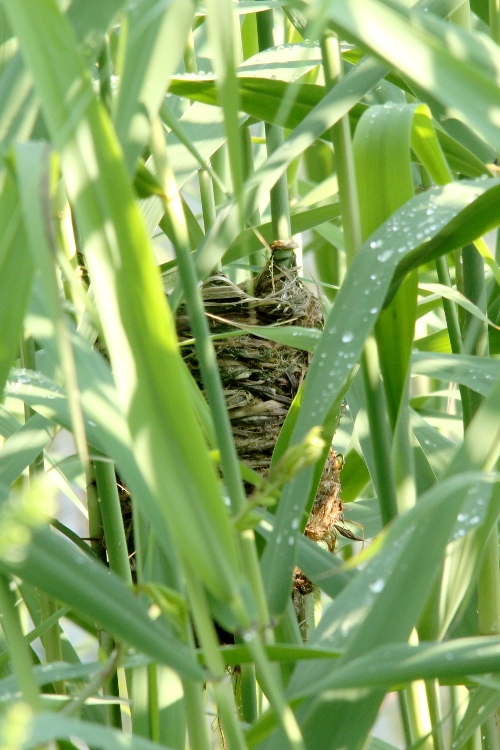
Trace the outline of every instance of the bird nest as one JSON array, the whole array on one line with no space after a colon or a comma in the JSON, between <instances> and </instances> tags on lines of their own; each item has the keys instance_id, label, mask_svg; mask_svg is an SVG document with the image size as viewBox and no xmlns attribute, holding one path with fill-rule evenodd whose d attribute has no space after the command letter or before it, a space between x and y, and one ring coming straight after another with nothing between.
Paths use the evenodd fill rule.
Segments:
<instances>
[{"instance_id":1,"label":"bird nest","mask_svg":"<svg viewBox=\"0 0 500 750\"><path fill-rule=\"evenodd\" d=\"M286 345L255 336L243 330L248 326L287 325L322 329L323 317L320 302L304 285L299 277L291 243L272 243L273 255L257 279L237 285L221 273L215 273L202 284L201 293L209 323L235 442L239 458L263 476L268 474L274 448L289 409L307 373L312 354ZM331 448L326 462L305 533L312 540L323 543L333 553L338 533L349 536L348 530L343 528L343 509L340 497L340 474L342 463L339 456ZM201 378L194 345L189 344L182 347L184 359L201 388ZM180 309L177 319L177 332L181 342L191 340L191 332L186 309ZM295 589L308 594L314 587L297 568L295 574ZM233 333L240 325L242 329L239 336L219 338L223 334ZM285 254L285 260L277 259Z\"/></svg>"}]
</instances>

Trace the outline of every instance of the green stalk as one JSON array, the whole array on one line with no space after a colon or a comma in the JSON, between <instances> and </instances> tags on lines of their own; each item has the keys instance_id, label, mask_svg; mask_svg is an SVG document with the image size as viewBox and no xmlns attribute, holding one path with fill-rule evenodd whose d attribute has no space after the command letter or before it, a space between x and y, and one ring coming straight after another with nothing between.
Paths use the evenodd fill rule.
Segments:
<instances>
[{"instance_id":1,"label":"green stalk","mask_svg":"<svg viewBox=\"0 0 500 750\"><path fill-rule=\"evenodd\" d=\"M478 578L478 626L479 634L486 635L500 634L500 567L497 524L495 524L488 539L480 572ZM464 294L476 304L482 312L487 313L486 287L484 273L484 263L482 258L473 246L468 246L462 249L464 284ZM472 319L468 314L464 329L467 350L478 356L489 356L489 346L487 325ZM485 738L483 746L496 750L500 749L500 729L496 711L482 727L482 734ZM464 414L464 429L465 431L481 403L482 397L469 388L468 393L468 410Z\"/></svg>"},{"instance_id":2,"label":"green stalk","mask_svg":"<svg viewBox=\"0 0 500 750\"><path fill-rule=\"evenodd\" d=\"M94 461L96 482L107 553L110 568L126 583L132 584L132 579L126 539L117 486L114 465L106 461Z\"/></svg>"},{"instance_id":3,"label":"green stalk","mask_svg":"<svg viewBox=\"0 0 500 750\"><path fill-rule=\"evenodd\" d=\"M106 109L109 113L111 111L112 101L112 95L111 76L112 64L109 43L109 37L106 36L98 61L100 90L100 98Z\"/></svg>"},{"instance_id":4,"label":"green stalk","mask_svg":"<svg viewBox=\"0 0 500 750\"><path fill-rule=\"evenodd\" d=\"M35 351L35 344L33 338L29 336L22 336L20 348L21 367L35 371L37 370ZM37 474L44 471L44 456L42 451L29 466L29 477L32 481ZM24 404L24 411L25 421L27 421L36 413L28 404Z\"/></svg>"},{"instance_id":5,"label":"green stalk","mask_svg":"<svg viewBox=\"0 0 500 750\"><path fill-rule=\"evenodd\" d=\"M241 707L242 719L249 724L253 723L258 718L255 666L251 664L242 664L240 668L241 669L240 688Z\"/></svg>"},{"instance_id":6,"label":"green stalk","mask_svg":"<svg viewBox=\"0 0 500 750\"><path fill-rule=\"evenodd\" d=\"M95 467L91 462L86 473L86 481L87 503L89 526L89 535L91 548L96 555L102 562L106 563L106 554L104 546L102 542L103 530L99 500L97 492L95 476Z\"/></svg>"},{"instance_id":7,"label":"green stalk","mask_svg":"<svg viewBox=\"0 0 500 750\"><path fill-rule=\"evenodd\" d=\"M231 188L227 187L229 177L227 147L223 145L211 156L211 169L215 176L213 176L214 186L214 197L216 206L219 207L227 201L228 195L231 191Z\"/></svg>"},{"instance_id":8,"label":"green stalk","mask_svg":"<svg viewBox=\"0 0 500 750\"><path fill-rule=\"evenodd\" d=\"M380 370L377 346L375 338L371 335L365 345L362 362L363 379L365 390L367 410L375 469L374 483L376 492L379 499L382 521L384 525L388 524L398 513L397 492L392 467L392 455L391 448L392 438L387 413L387 408L384 389L379 374Z\"/></svg>"},{"instance_id":9,"label":"green stalk","mask_svg":"<svg viewBox=\"0 0 500 750\"><path fill-rule=\"evenodd\" d=\"M418 746L424 750L434 750L433 738L429 734L430 725L427 702L424 690L424 686L422 682L412 682L405 692L407 693L409 715L412 737L415 744L418 742Z\"/></svg>"},{"instance_id":10,"label":"green stalk","mask_svg":"<svg viewBox=\"0 0 500 750\"><path fill-rule=\"evenodd\" d=\"M38 686L33 673L33 666L29 647L23 634L20 618L10 581L4 574L0 572L0 611L3 631L10 651L12 668L25 702L36 712L41 711L42 707Z\"/></svg>"},{"instance_id":11,"label":"green stalk","mask_svg":"<svg viewBox=\"0 0 500 750\"><path fill-rule=\"evenodd\" d=\"M46 631L42 639L47 661L50 663L63 661L59 622L57 619L53 626ZM55 613L60 610L56 602L45 594L41 592L40 597L40 606L42 621L45 621L54 616ZM65 694L65 684L63 680L54 682L54 687L57 693L61 694Z\"/></svg>"},{"instance_id":12,"label":"green stalk","mask_svg":"<svg viewBox=\"0 0 500 750\"><path fill-rule=\"evenodd\" d=\"M439 690L439 684L437 680L432 680L425 683L430 719L432 730L432 734L435 750L445 750L446 747L444 742L441 705Z\"/></svg>"},{"instance_id":13,"label":"green stalk","mask_svg":"<svg viewBox=\"0 0 500 750\"><path fill-rule=\"evenodd\" d=\"M347 268L362 243L362 233L353 154L350 127L349 117L345 116L331 128L330 135L334 150L340 203L346 255ZM332 32L327 31L321 40L321 47L323 66L327 91L331 89L343 74L343 64L339 40Z\"/></svg>"},{"instance_id":14,"label":"green stalk","mask_svg":"<svg viewBox=\"0 0 500 750\"><path fill-rule=\"evenodd\" d=\"M412 745L412 735L410 719L410 714L408 702L408 694L406 690L398 691L398 697L399 707L403 730L404 737L406 746L408 747Z\"/></svg>"},{"instance_id":15,"label":"green stalk","mask_svg":"<svg viewBox=\"0 0 500 750\"><path fill-rule=\"evenodd\" d=\"M102 680L103 693L108 696L119 698L120 694L117 671L118 659L115 655L119 653L119 648L110 634L104 631L100 631L100 643L101 647L109 658ZM109 703L105 707L107 724L118 729L122 729L121 709L119 703Z\"/></svg>"},{"instance_id":16,"label":"green stalk","mask_svg":"<svg viewBox=\"0 0 500 750\"><path fill-rule=\"evenodd\" d=\"M211 750L212 745L209 737L204 700L204 693L202 685L193 681L185 680L183 685L187 730L189 738L189 746L190 750Z\"/></svg>"},{"instance_id":17,"label":"green stalk","mask_svg":"<svg viewBox=\"0 0 500 750\"><path fill-rule=\"evenodd\" d=\"M205 233L206 235L214 223L216 218L216 214L214 194L213 184L206 168L202 168L198 170L198 176L199 184Z\"/></svg>"},{"instance_id":18,"label":"green stalk","mask_svg":"<svg viewBox=\"0 0 500 750\"><path fill-rule=\"evenodd\" d=\"M107 461L95 461L94 465L96 485L100 512L100 518L103 529L109 566L125 583L132 584L132 579L126 538L123 524L123 520L117 486L114 464ZM105 708L109 725L121 729L122 725L121 709L119 704L110 704ZM105 693L120 698L120 693L118 676L116 671L107 677L104 686ZM116 647L115 640L104 631L101 635L101 646L110 657Z\"/></svg>"},{"instance_id":19,"label":"green stalk","mask_svg":"<svg viewBox=\"0 0 500 750\"><path fill-rule=\"evenodd\" d=\"M246 750L246 745L242 730L235 716L232 692L230 685L224 680L225 672L225 665L219 649L218 639L210 613L205 593L199 582L189 569L186 569L186 585L197 635L203 650L206 663L213 680L213 688L227 745L229 750Z\"/></svg>"},{"instance_id":20,"label":"green stalk","mask_svg":"<svg viewBox=\"0 0 500 750\"><path fill-rule=\"evenodd\" d=\"M463 348L458 315L456 305L450 300L443 298L442 302L450 341L451 349L453 353L463 353ZM452 289L452 286L448 264L445 256L442 256L435 261L438 279L440 283Z\"/></svg>"},{"instance_id":21,"label":"green stalk","mask_svg":"<svg viewBox=\"0 0 500 750\"><path fill-rule=\"evenodd\" d=\"M187 36L183 59L186 73L190 73L197 74L198 70L196 54L192 29L190 29Z\"/></svg>"},{"instance_id":22,"label":"green stalk","mask_svg":"<svg viewBox=\"0 0 500 750\"><path fill-rule=\"evenodd\" d=\"M150 739L154 742L158 743L160 740L160 719L158 703L158 697L157 664L151 664L147 666L148 676L148 686L149 708Z\"/></svg>"},{"instance_id":23,"label":"green stalk","mask_svg":"<svg viewBox=\"0 0 500 750\"><path fill-rule=\"evenodd\" d=\"M243 158L243 179L247 180L254 172L253 150L250 131L249 127L242 127L241 132L242 145L241 150ZM248 260L249 264L258 268L262 268L265 263L265 258L264 247L254 252L248 254ZM248 223L252 226L257 226L261 224L261 218L259 209L257 207L248 219ZM259 271L251 272L251 277L256 277ZM243 236L246 238L246 234Z\"/></svg>"},{"instance_id":24,"label":"green stalk","mask_svg":"<svg viewBox=\"0 0 500 750\"><path fill-rule=\"evenodd\" d=\"M466 297L476 304L483 313L487 314L486 291L484 272L484 261L474 246L470 245L462 249L464 284L463 292ZM463 337L467 343L466 352L479 356L489 356L488 329L487 324L481 321L477 322L471 314L466 314L463 332ZM468 413L464 415L464 428L465 430L482 402L482 396L468 388ZM472 333L471 337L468 332Z\"/></svg>"},{"instance_id":25,"label":"green stalk","mask_svg":"<svg viewBox=\"0 0 500 750\"><path fill-rule=\"evenodd\" d=\"M287 240L291 238L291 226L287 177L285 172L270 191L271 219L272 219L273 241L280 240ZM275 45L274 34L274 16L272 10L268 10L256 14L257 31L259 50L263 51ZM269 156L284 143L284 133L281 127L265 123L265 128L267 156Z\"/></svg>"},{"instance_id":26,"label":"green stalk","mask_svg":"<svg viewBox=\"0 0 500 750\"><path fill-rule=\"evenodd\" d=\"M489 23L491 35L492 39L498 44L500 44L500 0L489 0Z\"/></svg>"}]
</instances>

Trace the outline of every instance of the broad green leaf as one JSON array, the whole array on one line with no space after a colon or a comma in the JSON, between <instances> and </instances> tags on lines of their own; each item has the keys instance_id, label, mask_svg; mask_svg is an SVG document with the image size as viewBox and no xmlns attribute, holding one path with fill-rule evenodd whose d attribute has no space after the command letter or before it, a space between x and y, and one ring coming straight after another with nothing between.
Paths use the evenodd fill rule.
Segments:
<instances>
[{"instance_id":1,"label":"broad green leaf","mask_svg":"<svg viewBox=\"0 0 500 750\"><path fill-rule=\"evenodd\" d=\"M248 77L244 68L239 74L237 80L241 109L249 115L260 120L292 129L298 125L322 99L325 93L324 87L316 84L306 83L288 84L284 81L271 79L271 67L268 78ZM218 104L215 85L215 79L205 75L194 76L177 76L172 79L169 90L173 94L187 97L194 101L213 106ZM287 98L291 103L286 106Z\"/></svg>"},{"instance_id":2,"label":"broad green leaf","mask_svg":"<svg viewBox=\"0 0 500 750\"><path fill-rule=\"evenodd\" d=\"M106 568L83 554L47 527L33 532L31 540L24 551L24 558L15 562L0 561L1 568L38 587L46 593L72 607L86 619L94 620L112 634L146 654L175 669L182 675L196 679L203 679L203 673L193 661L186 647L177 640L165 625L150 619L147 610L118 577Z\"/></svg>"},{"instance_id":3,"label":"broad green leaf","mask_svg":"<svg viewBox=\"0 0 500 750\"><path fill-rule=\"evenodd\" d=\"M413 197L414 191L411 169L411 147L413 132L417 125L419 113L430 115L422 105L386 105L369 108L360 119L353 140L353 153L355 161L363 240L369 236L402 205ZM406 278L388 308L380 314L376 327L376 335L384 386L392 429L396 433L398 420L402 415L400 407L404 410L404 398L409 360L413 338L415 313L417 298L417 277L413 274ZM398 450L395 455L395 472L412 475L404 450ZM402 434L402 440L394 441L401 447L407 442Z\"/></svg>"},{"instance_id":4,"label":"broad green leaf","mask_svg":"<svg viewBox=\"0 0 500 750\"><path fill-rule=\"evenodd\" d=\"M330 597L334 599L347 584L351 577L350 572L343 572L341 560L303 535L299 536L297 552L297 563L299 567L313 583ZM265 539L269 539L273 528L273 516L267 513L255 530Z\"/></svg>"}]
</instances>

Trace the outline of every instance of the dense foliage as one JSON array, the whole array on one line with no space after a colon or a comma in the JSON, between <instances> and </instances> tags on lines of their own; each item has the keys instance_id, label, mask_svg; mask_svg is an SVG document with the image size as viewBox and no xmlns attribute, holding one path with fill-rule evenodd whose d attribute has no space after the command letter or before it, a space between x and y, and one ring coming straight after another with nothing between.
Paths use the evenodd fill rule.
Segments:
<instances>
[{"instance_id":1,"label":"dense foliage","mask_svg":"<svg viewBox=\"0 0 500 750\"><path fill-rule=\"evenodd\" d=\"M0 747L49 747L308 750L394 747L371 734L385 696L397 690L406 747L500 748L500 583L497 526L500 498L496 468L500 452L500 274L492 231L500 224L500 186L495 159L500 148L500 7L495 0L262 0L67 0L3 0L0 7L0 386L4 393L0 409ZM321 486L335 516L319 522ZM292 236L307 270L297 278Z\"/></svg>"}]
</instances>

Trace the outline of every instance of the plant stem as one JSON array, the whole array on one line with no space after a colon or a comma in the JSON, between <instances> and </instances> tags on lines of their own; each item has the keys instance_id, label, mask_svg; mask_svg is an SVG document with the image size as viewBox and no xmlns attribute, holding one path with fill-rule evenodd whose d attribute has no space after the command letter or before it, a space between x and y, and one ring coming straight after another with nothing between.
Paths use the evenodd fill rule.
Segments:
<instances>
[{"instance_id":1,"label":"plant stem","mask_svg":"<svg viewBox=\"0 0 500 750\"><path fill-rule=\"evenodd\" d=\"M251 724L256 720L258 715L257 706L256 677L255 670L255 666L251 664L241 664L240 688L241 702L242 718L246 723Z\"/></svg>"},{"instance_id":2,"label":"plant stem","mask_svg":"<svg viewBox=\"0 0 500 750\"><path fill-rule=\"evenodd\" d=\"M109 37L106 35L98 61L100 90L100 98L106 109L109 113L111 111L112 101L112 95L111 76L112 64L109 45Z\"/></svg>"},{"instance_id":3,"label":"plant stem","mask_svg":"<svg viewBox=\"0 0 500 750\"><path fill-rule=\"evenodd\" d=\"M47 662L51 663L63 661L59 622L57 619L53 626L46 631L42 639L45 651ZM40 605L42 621L45 621L52 617L59 609L56 602L51 598L42 592L40 595ZM65 684L62 680L54 683L55 690L60 694L65 694Z\"/></svg>"},{"instance_id":4,"label":"plant stem","mask_svg":"<svg viewBox=\"0 0 500 750\"><path fill-rule=\"evenodd\" d=\"M427 702L429 709L431 727L435 750L445 750L445 746L443 732L441 704L439 690L439 684L437 680L432 680L425 683L427 698Z\"/></svg>"},{"instance_id":5,"label":"plant stem","mask_svg":"<svg viewBox=\"0 0 500 750\"><path fill-rule=\"evenodd\" d=\"M498 44L500 44L500 0L489 0L489 23L491 35L492 39Z\"/></svg>"},{"instance_id":6,"label":"plant stem","mask_svg":"<svg viewBox=\"0 0 500 750\"><path fill-rule=\"evenodd\" d=\"M344 116L330 130L331 140L333 145L338 183L339 199L340 203L346 255L346 264L348 268L362 241L362 232L351 138L349 116ZM339 41L336 35L329 31L324 34L321 40L321 49L326 86L327 90L331 89L341 77L343 72L343 64Z\"/></svg>"},{"instance_id":7,"label":"plant stem","mask_svg":"<svg viewBox=\"0 0 500 750\"><path fill-rule=\"evenodd\" d=\"M198 176L203 217L205 234L207 234L209 230L213 225L216 218L216 214L213 185L208 172L205 167L198 170Z\"/></svg>"},{"instance_id":8,"label":"plant stem","mask_svg":"<svg viewBox=\"0 0 500 750\"><path fill-rule=\"evenodd\" d=\"M189 744L190 750L211 750L211 744L208 730L204 700L204 693L202 685L193 681L185 680L183 686L187 728L189 739Z\"/></svg>"},{"instance_id":9,"label":"plant stem","mask_svg":"<svg viewBox=\"0 0 500 750\"><path fill-rule=\"evenodd\" d=\"M286 240L291 238L291 225L287 177L285 172L270 191L270 198L273 240ZM256 14L258 44L261 51L274 47L274 16L272 10L268 10ZM269 156L280 147L284 142L283 128L266 123L265 127L267 156Z\"/></svg>"},{"instance_id":10,"label":"plant stem","mask_svg":"<svg viewBox=\"0 0 500 750\"><path fill-rule=\"evenodd\" d=\"M94 461L94 467L101 519L103 529L109 566L125 583L132 585L132 578L126 538L124 528L114 464L107 461ZM106 707L106 711L109 725L122 729L122 721L120 705L113 703ZM105 693L120 698L120 691L118 677L116 671L107 677L104 685ZM101 644L107 654L111 655L116 647L115 640L104 631L101 635Z\"/></svg>"},{"instance_id":11,"label":"plant stem","mask_svg":"<svg viewBox=\"0 0 500 750\"><path fill-rule=\"evenodd\" d=\"M413 740L423 750L434 750L433 738L429 736L430 726L430 722L424 684L422 681L414 681L410 685L406 690L408 701L409 714L412 732Z\"/></svg>"},{"instance_id":12,"label":"plant stem","mask_svg":"<svg viewBox=\"0 0 500 750\"><path fill-rule=\"evenodd\" d=\"M456 305L450 300L443 298L442 302L450 341L451 349L453 353L462 353L463 349L458 315ZM435 262L439 282L449 288L452 288L451 278L450 277L448 264L445 256L440 256Z\"/></svg>"},{"instance_id":13,"label":"plant stem","mask_svg":"<svg viewBox=\"0 0 500 750\"><path fill-rule=\"evenodd\" d=\"M29 336L22 336L21 340L20 351L21 367L35 371L37 370L35 351L35 344L33 338ZM30 481L34 479L36 475L44 470L44 455L42 451L29 466L29 475ZM31 407L25 403L24 408L25 421L28 421L35 413Z\"/></svg>"},{"instance_id":14,"label":"plant stem","mask_svg":"<svg viewBox=\"0 0 500 750\"><path fill-rule=\"evenodd\" d=\"M362 360L362 368L366 399L368 417L376 476L372 477L379 500L383 525L390 522L398 513L397 495L395 481L392 469L391 443L392 441L386 406L385 392L380 379L378 351L375 339L372 335L366 342Z\"/></svg>"},{"instance_id":15,"label":"plant stem","mask_svg":"<svg viewBox=\"0 0 500 750\"><path fill-rule=\"evenodd\" d=\"M91 548L96 555L102 562L106 562L106 552L102 541L103 531L100 507L96 485L94 464L91 462L86 473L86 486L90 544Z\"/></svg>"},{"instance_id":16,"label":"plant stem","mask_svg":"<svg viewBox=\"0 0 500 750\"><path fill-rule=\"evenodd\" d=\"M186 568L186 585L198 638L203 649L207 666L211 673L213 681L213 687L225 737L227 741L229 750L246 750L246 745L243 734L235 715L231 686L224 680L225 672L225 665L219 650L219 645L214 625L211 618L204 590L190 570Z\"/></svg>"},{"instance_id":17,"label":"plant stem","mask_svg":"<svg viewBox=\"0 0 500 750\"><path fill-rule=\"evenodd\" d=\"M197 74L198 70L196 54L192 29L190 29L187 35L185 48L184 53L184 61L185 71L188 73L192 73Z\"/></svg>"},{"instance_id":18,"label":"plant stem","mask_svg":"<svg viewBox=\"0 0 500 750\"><path fill-rule=\"evenodd\" d=\"M24 637L14 594L10 581L4 574L0 572L0 611L3 631L8 644L11 657L12 668L25 702L35 711L42 711L42 706L38 686L34 676L32 662L29 647Z\"/></svg>"},{"instance_id":19,"label":"plant stem","mask_svg":"<svg viewBox=\"0 0 500 750\"><path fill-rule=\"evenodd\" d=\"M132 583L132 579L128 554L127 543L123 524L123 520L118 492L114 465L107 461L95 461L95 474L101 514L101 519L103 527L109 566L125 583Z\"/></svg>"},{"instance_id":20,"label":"plant stem","mask_svg":"<svg viewBox=\"0 0 500 750\"><path fill-rule=\"evenodd\" d=\"M484 272L484 261L474 246L470 245L462 249L464 284L463 294L469 299L476 304L483 313L487 314L486 291ZM488 331L487 324L481 321L476 322L472 314L466 314L463 332L463 338L467 343L466 352L480 356L489 356ZM468 388L468 413L464 414L464 428L465 430L482 402L482 396Z\"/></svg>"},{"instance_id":21,"label":"plant stem","mask_svg":"<svg viewBox=\"0 0 500 750\"><path fill-rule=\"evenodd\" d=\"M481 635L495 635L500 633L500 567L497 524L495 523L487 542L482 565L478 578L478 630ZM468 246L462 249L464 284L464 294L476 304L482 312L487 313L486 287L484 275L484 261L474 246ZM489 348L487 324L473 319L471 315L466 315L464 330L466 345L466 351L470 351L477 356L489 356ZM483 727L482 733L486 738L482 746L497 750L500 746L500 730L497 711ZM464 430L466 430L482 401L481 395L467 388L467 409L464 413Z\"/></svg>"},{"instance_id":22,"label":"plant stem","mask_svg":"<svg viewBox=\"0 0 500 750\"><path fill-rule=\"evenodd\" d=\"M227 148L224 144L211 156L211 168L215 176L213 177L214 183L214 197L217 208L227 201L230 189L227 185L229 176L228 173L228 165Z\"/></svg>"}]
</instances>

